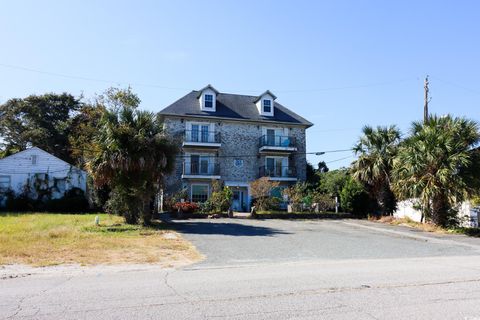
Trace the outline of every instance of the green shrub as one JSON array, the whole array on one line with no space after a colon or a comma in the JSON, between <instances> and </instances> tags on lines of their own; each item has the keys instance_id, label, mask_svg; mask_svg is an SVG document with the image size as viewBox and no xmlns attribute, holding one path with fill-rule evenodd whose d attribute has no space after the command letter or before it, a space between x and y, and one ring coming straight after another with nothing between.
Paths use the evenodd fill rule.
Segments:
<instances>
[{"instance_id":1,"label":"green shrub","mask_svg":"<svg viewBox=\"0 0 480 320\"><path fill-rule=\"evenodd\" d=\"M54 199L48 199L44 201L36 199L32 199L24 192L17 195L12 191L10 190L5 193L6 198L5 209L8 211L16 212L27 211L40 211L63 212L85 212L89 210L89 204L83 191L78 188L69 189L62 198Z\"/></svg>"},{"instance_id":2,"label":"green shrub","mask_svg":"<svg viewBox=\"0 0 480 320\"><path fill-rule=\"evenodd\" d=\"M351 177L349 177L345 183L341 191L340 195L340 199L341 205L343 210L351 213L358 217L366 217L371 207L372 202L368 194L362 185Z\"/></svg>"},{"instance_id":3,"label":"green shrub","mask_svg":"<svg viewBox=\"0 0 480 320\"><path fill-rule=\"evenodd\" d=\"M23 194L16 195L11 189L5 193L6 200L5 203L5 209L8 211L18 212L21 211L34 211L38 209L40 204L38 200L30 199L27 195Z\"/></svg>"},{"instance_id":4,"label":"green shrub","mask_svg":"<svg viewBox=\"0 0 480 320\"><path fill-rule=\"evenodd\" d=\"M210 198L210 202L211 202L215 213L221 213L227 211L230 207L232 203L232 200L233 192L228 186L224 186L222 190L213 192Z\"/></svg>"},{"instance_id":5,"label":"green shrub","mask_svg":"<svg viewBox=\"0 0 480 320\"><path fill-rule=\"evenodd\" d=\"M203 214L210 214L214 209L213 203L212 203L209 198L208 200L202 203L199 203L199 212Z\"/></svg>"},{"instance_id":6,"label":"green shrub","mask_svg":"<svg viewBox=\"0 0 480 320\"><path fill-rule=\"evenodd\" d=\"M73 188L68 190L62 198L48 200L45 204L45 210L55 212L87 212L89 209L89 204L85 196L85 194L82 189L77 188Z\"/></svg>"}]
</instances>

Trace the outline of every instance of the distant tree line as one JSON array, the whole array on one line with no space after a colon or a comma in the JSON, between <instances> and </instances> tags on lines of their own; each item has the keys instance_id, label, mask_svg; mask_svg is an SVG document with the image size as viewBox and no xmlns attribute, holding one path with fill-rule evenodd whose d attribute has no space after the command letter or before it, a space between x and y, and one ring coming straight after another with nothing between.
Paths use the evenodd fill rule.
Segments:
<instances>
[{"instance_id":1,"label":"distant tree line","mask_svg":"<svg viewBox=\"0 0 480 320\"><path fill-rule=\"evenodd\" d=\"M113 213L123 215L128 223L150 223L152 211L150 207L152 199L161 186L164 175L172 170L178 149L163 132L163 125L159 116L151 112L139 110L140 99L130 88L122 89L110 88L90 101L65 93L60 94L50 93L42 95L32 95L22 99L11 99L0 105L0 158L7 156L32 146L36 146L68 162L88 171L90 189L97 206Z\"/></svg>"},{"instance_id":2,"label":"distant tree line","mask_svg":"<svg viewBox=\"0 0 480 320\"><path fill-rule=\"evenodd\" d=\"M307 180L312 188L321 193L340 198L340 204L343 210L362 216L367 214L380 215L389 215L395 211L399 200L411 200L422 213L422 222L430 221L440 226L449 226L457 224L457 210L462 201L471 200L474 204L479 205L480 183L480 150L478 146L480 142L479 126L475 121L448 115L440 117L433 115L423 122L413 122L409 133L403 139L401 131L395 126L375 127L365 126L359 139L353 149L358 158L350 167L329 171L322 162L316 170L310 163L307 167Z\"/></svg>"}]
</instances>

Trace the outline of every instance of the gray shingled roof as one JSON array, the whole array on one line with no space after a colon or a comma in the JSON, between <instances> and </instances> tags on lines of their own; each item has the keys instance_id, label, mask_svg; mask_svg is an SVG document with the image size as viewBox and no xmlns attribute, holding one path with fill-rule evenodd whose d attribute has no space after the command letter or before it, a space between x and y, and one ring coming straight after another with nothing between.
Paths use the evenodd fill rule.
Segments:
<instances>
[{"instance_id":1,"label":"gray shingled roof","mask_svg":"<svg viewBox=\"0 0 480 320\"><path fill-rule=\"evenodd\" d=\"M200 100L197 98L200 91L193 91L159 112L162 115L189 116L203 116L225 118L229 118L237 120L262 121L276 121L280 122L304 125L308 127L314 125L305 119L277 102L274 102L274 117L260 115L254 102L259 96L254 96L220 93L217 95L216 106L216 112L210 112L202 111L200 107Z\"/></svg>"}]
</instances>

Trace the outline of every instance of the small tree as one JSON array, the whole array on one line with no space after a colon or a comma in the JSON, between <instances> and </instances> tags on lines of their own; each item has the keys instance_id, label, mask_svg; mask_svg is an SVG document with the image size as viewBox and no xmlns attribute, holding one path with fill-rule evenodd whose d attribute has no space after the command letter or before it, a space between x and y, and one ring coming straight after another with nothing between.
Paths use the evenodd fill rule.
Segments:
<instances>
[{"instance_id":1,"label":"small tree","mask_svg":"<svg viewBox=\"0 0 480 320\"><path fill-rule=\"evenodd\" d=\"M340 200L341 206L344 211L352 213L356 216L361 217L366 216L370 207L371 201L369 196L364 187L357 181L351 177L349 177L346 182L340 194Z\"/></svg>"},{"instance_id":2,"label":"small tree","mask_svg":"<svg viewBox=\"0 0 480 320\"><path fill-rule=\"evenodd\" d=\"M233 192L227 185L222 188L219 182L215 181L212 185L212 189L213 191L208 201L211 203L211 208L214 213L221 213L227 211L230 207L232 203Z\"/></svg>"},{"instance_id":3,"label":"small tree","mask_svg":"<svg viewBox=\"0 0 480 320\"><path fill-rule=\"evenodd\" d=\"M328 194L324 194L317 192L316 192L312 194L312 201L315 205L318 210L318 211L323 212L330 210L335 207L335 200Z\"/></svg>"},{"instance_id":4,"label":"small tree","mask_svg":"<svg viewBox=\"0 0 480 320\"><path fill-rule=\"evenodd\" d=\"M352 163L351 170L354 178L366 185L368 185L372 198L377 200L378 205L381 214L392 214L396 207L396 199L391 188L391 174L393 163L398 151L398 147L401 140L401 131L395 126L373 128L366 125L363 129L363 134L354 148L355 153L359 158Z\"/></svg>"},{"instance_id":5,"label":"small tree","mask_svg":"<svg viewBox=\"0 0 480 320\"><path fill-rule=\"evenodd\" d=\"M411 134L402 144L393 166L393 189L401 199L418 199L421 206L423 217L431 218L436 225L447 226L451 218L457 215L452 209L462 201L478 194L478 179L478 170L480 163L476 153L471 151L480 141L479 126L475 121L463 118L457 118L449 115L440 117L432 115L427 122L413 122L411 130Z\"/></svg>"},{"instance_id":6,"label":"small tree","mask_svg":"<svg viewBox=\"0 0 480 320\"><path fill-rule=\"evenodd\" d=\"M344 185L347 179L348 174L348 170L344 168L334 170L330 171L325 171L318 174L320 179L318 185L317 190L321 193L328 194L332 197L338 196Z\"/></svg>"},{"instance_id":7,"label":"small tree","mask_svg":"<svg viewBox=\"0 0 480 320\"><path fill-rule=\"evenodd\" d=\"M304 199L307 195L307 193L308 185L303 182L299 182L283 190L283 195L287 197L288 197L289 201L292 206L293 211L302 211L302 204L304 203Z\"/></svg>"},{"instance_id":8,"label":"small tree","mask_svg":"<svg viewBox=\"0 0 480 320\"><path fill-rule=\"evenodd\" d=\"M250 191L252 196L255 200L255 204L258 210L268 210L270 206L274 201L271 195L273 189L279 187L279 182L270 181L268 177L262 177L250 183Z\"/></svg>"},{"instance_id":9,"label":"small tree","mask_svg":"<svg viewBox=\"0 0 480 320\"><path fill-rule=\"evenodd\" d=\"M151 219L150 203L157 192L165 174L173 169L177 148L163 131L161 119L153 113L137 110L140 100L130 89L125 90L111 89L106 92L105 102L108 107L102 116L99 125L99 131L95 138L96 151L89 155L87 167L94 180L96 186L109 185L112 190L107 206L109 212L123 215L127 223L136 223L141 219L144 224L149 224Z\"/></svg>"}]
</instances>

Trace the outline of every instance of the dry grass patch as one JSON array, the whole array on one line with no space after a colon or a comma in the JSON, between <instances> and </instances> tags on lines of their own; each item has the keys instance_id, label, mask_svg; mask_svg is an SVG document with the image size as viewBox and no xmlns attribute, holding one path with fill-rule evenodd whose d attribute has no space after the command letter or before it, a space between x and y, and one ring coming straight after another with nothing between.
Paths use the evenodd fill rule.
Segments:
<instances>
[{"instance_id":1,"label":"dry grass patch","mask_svg":"<svg viewBox=\"0 0 480 320\"><path fill-rule=\"evenodd\" d=\"M388 224L395 225L406 226L414 228L419 229L426 232L443 233L444 234L448 233L452 233L465 234L471 236L479 236L480 234L478 228L462 228L446 229L435 225L431 223L422 223L414 221L408 217L400 218L396 218L392 216L385 216L383 217L369 220L373 221Z\"/></svg>"},{"instance_id":2,"label":"dry grass patch","mask_svg":"<svg viewBox=\"0 0 480 320\"><path fill-rule=\"evenodd\" d=\"M151 227L134 226L124 224L122 217L100 214L100 226L95 226L94 221L96 214L75 215L69 214L12 214L0 214L0 264L28 264L38 266L73 263L86 265L91 264L154 263L164 266L176 266L183 265L200 260L201 256L192 245L178 234L168 229L160 222Z\"/></svg>"}]
</instances>

